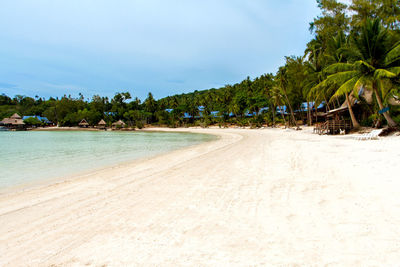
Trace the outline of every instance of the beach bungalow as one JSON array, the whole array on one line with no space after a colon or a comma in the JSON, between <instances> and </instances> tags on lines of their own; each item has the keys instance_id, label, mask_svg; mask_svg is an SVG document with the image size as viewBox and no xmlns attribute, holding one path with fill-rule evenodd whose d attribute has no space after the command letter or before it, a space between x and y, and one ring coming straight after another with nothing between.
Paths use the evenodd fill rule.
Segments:
<instances>
[{"instance_id":1,"label":"beach bungalow","mask_svg":"<svg viewBox=\"0 0 400 267\"><path fill-rule=\"evenodd\" d=\"M283 115L281 114L285 115L288 115L289 113L287 111L287 107L285 106L277 106L276 109L277 110L276 113L278 115Z\"/></svg>"},{"instance_id":2,"label":"beach bungalow","mask_svg":"<svg viewBox=\"0 0 400 267\"><path fill-rule=\"evenodd\" d=\"M119 121L115 122L112 124L113 128L121 128L125 127L126 124L121 120L117 120Z\"/></svg>"},{"instance_id":3,"label":"beach bungalow","mask_svg":"<svg viewBox=\"0 0 400 267\"><path fill-rule=\"evenodd\" d=\"M97 128L102 129L106 129L106 125L107 125L105 121L102 119L101 119L97 125Z\"/></svg>"},{"instance_id":4,"label":"beach bungalow","mask_svg":"<svg viewBox=\"0 0 400 267\"><path fill-rule=\"evenodd\" d=\"M323 114L324 119L325 117L325 122L317 124L316 125L313 131L319 134L338 134L341 132L349 132L353 127L351 120L349 118L349 108L346 100L339 108L334 109L330 110ZM357 100L353 99L354 101L351 100L350 102L353 102L352 107L353 111L357 109L356 105L359 104Z\"/></svg>"},{"instance_id":5,"label":"beach bungalow","mask_svg":"<svg viewBox=\"0 0 400 267\"><path fill-rule=\"evenodd\" d=\"M0 124L5 126L6 127L10 129L24 129L25 125L25 124L20 116L16 113L9 118L4 118L0 123Z\"/></svg>"},{"instance_id":6,"label":"beach bungalow","mask_svg":"<svg viewBox=\"0 0 400 267\"><path fill-rule=\"evenodd\" d=\"M79 127L83 128L87 128L89 126L88 122L84 119L83 118L79 124L78 123Z\"/></svg>"}]
</instances>

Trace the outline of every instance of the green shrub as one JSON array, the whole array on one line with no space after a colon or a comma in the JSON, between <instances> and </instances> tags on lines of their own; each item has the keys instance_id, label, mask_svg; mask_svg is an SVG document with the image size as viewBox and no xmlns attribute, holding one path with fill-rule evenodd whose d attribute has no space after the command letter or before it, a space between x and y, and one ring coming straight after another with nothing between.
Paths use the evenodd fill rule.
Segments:
<instances>
[{"instance_id":1,"label":"green shrub","mask_svg":"<svg viewBox=\"0 0 400 267\"><path fill-rule=\"evenodd\" d=\"M24 120L24 122L25 124L35 126L41 126L43 124L38 118L34 117L31 117Z\"/></svg>"},{"instance_id":2,"label":"green shrub","mask_svg":"<svg viewBox=\"0 0 400 267\"><path fill-rule=\"evenodd\" d=\"M395 122L399 125L400 125L400 114L398 115L397 116L393 118Z\"/></svg>"},{"instance_id":3,"label":"green shrub","mask_svg":"<svg viewBox=\"0 0 400 267\"><path fill-rule=\"evenodd\" d=\"M360 121L360 125L366 127L371 127L373 124L375 120L376 122L377 116L374 114L365 119Z\"/></svg>"}]
</instances>

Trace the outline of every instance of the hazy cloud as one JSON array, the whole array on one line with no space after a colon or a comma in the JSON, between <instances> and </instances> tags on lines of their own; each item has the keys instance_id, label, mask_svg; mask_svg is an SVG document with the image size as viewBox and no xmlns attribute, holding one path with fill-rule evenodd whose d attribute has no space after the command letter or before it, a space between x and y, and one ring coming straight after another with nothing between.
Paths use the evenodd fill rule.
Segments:
<instances>
[{"instance_id":1,"label":"hazy cloud","mask_svg":"<svg viewBox=\"0 0 400 267\"><path fill-rule=\"evenodd\" d=\"M148 91L152 91L157 98L171 94L203 89L241 81L248 75L254 77L267 72L275 72L278 66L282 64L286 55L301 54L305 48L306 42L311 38L307 25L318 13L315 0L291 0L283 1L261 0L245 1L233 0L205 1L189 0L118 0L114 1L102 0L74 0L64 1L42 0L4 0L0 6L0 80L10 84L18 84L23 92L31 95L58 96L79 91L86 95L100 94L111 96L117 91L126 90L142 98L146 96ZM22 92L13 87L8 87L5 93L13 95Z\"/></svg>"}]
</instances>

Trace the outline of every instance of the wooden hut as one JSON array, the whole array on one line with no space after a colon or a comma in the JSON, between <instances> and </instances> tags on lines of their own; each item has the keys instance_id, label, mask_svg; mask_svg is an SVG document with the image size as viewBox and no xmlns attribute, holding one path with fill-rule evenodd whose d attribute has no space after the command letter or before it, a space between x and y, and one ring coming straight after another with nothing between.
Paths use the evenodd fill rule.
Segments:
<instances>
[{"instance_id":1,"label":"wooden hut","mask_svg":"<svg viewBox=\"0 0 400 267\"><path fill-rule=\"evenodd\" d=\"M83 118L79 124L78 123L79 127L86 128L89 126L88 122L84 119Z\"/></svg>"},{"instance_id":2,"label":"wooden hut","mask_svg":"<svg viewBox=\"0 0 400 267\"><path fill-rule=\"evenodd\" d=\"M126 124L121 120L118 121L113 123L112 126L115 128L121 128L125 127Z\"/></svg>"},{"instance_id":3,"label":"wooden hut","mask_svg":"<svg viewBox=\"0 0 400 267\"><path fill-rule=\"evenodd\" d=\"M13 129L23 129L25 126L25 124L20 116L16 113L9 118L4 118L0 123L8 128Z\"/></svg>"},{"instance_id":4,"label":"wooden hut","mask_svg":"<svg viewBox=\"0 0 400 267\"><path fill-rule=\"evenodd\" d=\"M100 129L105 129L107 124L106 123L103 119L101 119L98 124L97 127Z\"/></svg>"},{"instance_id":5,"label":"wooden hut","mask_svg":"<svg viewBox=\"0 0 400 267\"><path fill-rule=\"evenodd\" d=\"M0 120L0 125L3 125L8 126L6 125L11 124L10 120L12 119L9 118L4 118L1 122Z\"/></svg>"},{"instance_id":6,"label":"wooden hut","mask_svg":"<svg viewBox=\"0 0 400 267\"><path fill-rule=\"evenodd\" d=\"M315 128L314 127L314 132L318 133L319 134L338 134L342 131L349 132L353 127L353 126L350 119L348 119L348 115L349 109L346 101L341 107L331 110L322 115L326 118L324 123L317 124Z\"/></svg>"}]
</instances>

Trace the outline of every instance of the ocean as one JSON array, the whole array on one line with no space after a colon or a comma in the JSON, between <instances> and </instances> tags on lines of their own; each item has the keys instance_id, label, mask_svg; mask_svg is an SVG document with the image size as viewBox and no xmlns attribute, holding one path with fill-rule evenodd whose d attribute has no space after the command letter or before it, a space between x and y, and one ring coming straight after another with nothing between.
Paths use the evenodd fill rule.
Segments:
<instances>
[{"instance_id":1,"label":"ocean","mask_svg":"<svg viewBox=\"0 0 400 267\"><path fill-rule=\"evenodd\" d=\"M61 178L77 174L143 158L150 157L170 151L198 144L215 139L216 137L204 134L155 132L121 132L99 131L23 131L19 132L0 132L0 189L55 178Z\"/></svg>"}]
</instances>

